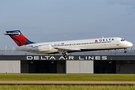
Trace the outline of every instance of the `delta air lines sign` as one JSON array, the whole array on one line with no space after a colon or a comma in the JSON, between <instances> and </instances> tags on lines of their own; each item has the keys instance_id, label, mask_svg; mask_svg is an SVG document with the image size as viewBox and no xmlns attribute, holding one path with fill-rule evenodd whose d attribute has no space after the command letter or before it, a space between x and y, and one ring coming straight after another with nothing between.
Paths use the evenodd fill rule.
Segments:
<instances>
[{"instance_id":1,"label":"delta air lines sign","mask_svg":"<svg viewBox=\"0 0 135 90\"><path fill-rule=\"evenodd\" d=\"M38 55L32 56L34 55L30 56L31 55L27 56L26 55L26 60L107 60L107 56L88 56L90 55L86 56L80 56L82 55L78 56L69 56L66 58L65 58L62 56L42 56L44 55L40 56L36 56Z\"/></svg>"}]
</instances>

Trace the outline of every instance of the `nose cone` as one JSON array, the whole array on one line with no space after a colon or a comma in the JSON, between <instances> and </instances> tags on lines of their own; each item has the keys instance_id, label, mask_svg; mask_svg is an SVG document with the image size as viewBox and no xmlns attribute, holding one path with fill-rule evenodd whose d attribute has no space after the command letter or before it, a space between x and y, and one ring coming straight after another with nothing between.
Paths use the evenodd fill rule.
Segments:
<instances>
[{"instance_id":1,"label":"nose cone","mask_svg":"<svg viewBox=\"0 0 135 90\"><path fill-rule=\"evenodd\" d=\"M127 42L126 44L128 48L129 46L129 48L133 46L134 45L130 42Z\"/></svg>"}]
</instances>

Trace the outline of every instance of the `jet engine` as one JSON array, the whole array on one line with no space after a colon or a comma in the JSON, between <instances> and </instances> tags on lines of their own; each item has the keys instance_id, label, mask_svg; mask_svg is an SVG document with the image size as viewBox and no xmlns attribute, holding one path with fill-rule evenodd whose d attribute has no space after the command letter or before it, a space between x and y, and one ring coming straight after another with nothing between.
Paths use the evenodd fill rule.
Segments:
<instances>
[{"instance_id":1,"label":"jet engine","mask_svg":"<svg viewBox=\"0 0 135 90\"><path fill-rule=\"evenodd\" d=\"M48 51L52 49L52 46L50 45L40 45L42 46L38 45L40 46L36 46L30 49L33 51Z\"/></svg>"}]
</instances>

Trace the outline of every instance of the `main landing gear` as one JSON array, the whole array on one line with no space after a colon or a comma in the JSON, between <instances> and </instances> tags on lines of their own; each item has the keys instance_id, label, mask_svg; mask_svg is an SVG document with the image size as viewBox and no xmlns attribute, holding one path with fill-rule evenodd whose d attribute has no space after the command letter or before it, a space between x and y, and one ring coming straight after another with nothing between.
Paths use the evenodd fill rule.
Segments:
<instances>
[{"instance_id":1,"label":"main landing gear","mask_svg":"<svg viewBox=\"0 0 135 90\"><path fill-rule=\"evenodd\" d=\"M68 57L67 53L68 55L68 52L64 50L60 50L57 52L59 52L64 56L62 57L67 58Z\"/></svg>"},{"instance_id":2,"label":"main landing gear","mask_svg":"<svg viewBox=\"0 0 135 90\"><path fill-rule=\"evenodd\" d=\"M66 58L68 57L67 53L63 53L63 57Z\"/></svg>"}]
</instances>

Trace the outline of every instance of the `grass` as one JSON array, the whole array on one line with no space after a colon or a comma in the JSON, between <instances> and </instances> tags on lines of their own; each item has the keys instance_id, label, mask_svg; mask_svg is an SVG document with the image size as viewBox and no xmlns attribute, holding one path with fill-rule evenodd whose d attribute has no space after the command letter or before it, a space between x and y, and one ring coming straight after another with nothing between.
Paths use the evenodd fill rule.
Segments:
<instances>
[{"instance_id":1,"label":"grass","mask_svg":"<svg viewBox=\"0 0 135 90\"><path fill-rule=\"evenodd\" d=\"M4 86L0 86L0 90L135 90L135 86L89 86L75 85L76 86L69 85L71 86L67 85L69 86L58 85L54 86L56 85L2 85Z\"/></svg>"},{"instance_id":2,"label":"grass","mask_svg":"<svg viewBox=\"0 0 135 90\"><path fill-rule=\"evenodd\" d=\"M0 74L0 81L135 81L135 74Z\"/></svg>"}]
</instances>

